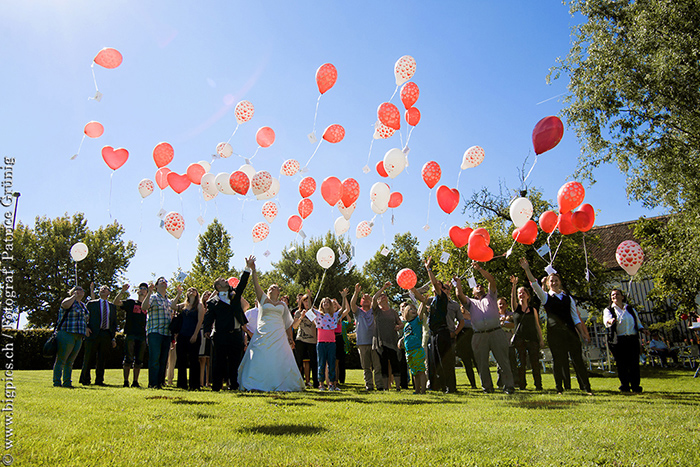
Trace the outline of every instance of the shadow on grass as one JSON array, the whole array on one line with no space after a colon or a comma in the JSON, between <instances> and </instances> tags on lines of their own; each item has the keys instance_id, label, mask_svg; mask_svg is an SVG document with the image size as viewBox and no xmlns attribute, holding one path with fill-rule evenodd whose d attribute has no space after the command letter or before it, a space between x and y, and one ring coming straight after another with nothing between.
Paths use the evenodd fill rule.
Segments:
<instances>
[{"instance_id":1,"label":"shadow on grass","mask_svg":"<svg viewBox=\"0 0 700 467\"><path fill-rule=\"evenodd\" d=\"M510 403L511 406L527 409L540 410L557 410L568 409L580 404L580 402L567 400L568 401L539 400L521 399Z\"/></svg>"},{"instance_id":2,"label":"shadow on grass","mask_svg":"<svg viewBox=\"0 0 700 467\"><path fill-rule=\"evenodd\" d=\"M276 400L268 400L267 402L272 405L279 406L277 405L288 406L312 406L314 405L308 402L298 401Z\"/></svg>"},{"instance_id":3,"label":"shadow on grass","mask_svg":"<svg viewBox=\"0 0 700 467\"><path fill-rule=\"evenodd\" d=\"M238 432L252 434L263 434L275 436L308 436L318 434L327 431L327 429L321 426L286 424L280 425L261 425L244 428L238 430Z\"/></svg>"},{"instance_id":4,"label":"shadow on grass","mask_svg":"<svg viewBox=\"0 0 700 467\"><path fill-rule=\"evenodd\" d=\"M187 400L182 399L178 399L173 401L174 404L191 405L214 405L218 402L210 401Z\"/></svg>"}]
</instances>

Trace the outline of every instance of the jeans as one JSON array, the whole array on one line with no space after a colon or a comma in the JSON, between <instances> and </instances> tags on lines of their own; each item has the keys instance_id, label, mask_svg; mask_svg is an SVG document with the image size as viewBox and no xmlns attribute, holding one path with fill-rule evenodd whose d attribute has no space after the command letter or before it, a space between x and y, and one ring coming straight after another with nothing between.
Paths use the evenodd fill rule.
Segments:
<instances>
[{"instance_id":1,"label":"jeans","mask_svg":"<svg viewBox=\"0 0 700 467\"><path fill-rule=\"evenodd\" d=\"M171 339L169 335L164 335L156 333L148 333L148 340L149 362L149 387L160 387L165 377L167 362Z\"/></svg>"},{"instance_id":2,"label":"jeans","mask_svg":"<svg viewBox=\"0 0 700 467\"><path fill-rule=\"evenodd\" d=\"M336 349L336 342L318 342L317 345L318 371L318 375L319 381L325 381L325 372L326 364L328 364L329 381L334 382L336 376L335 371Z\"/></svg>"},{"instance_id":3,"label":"jeans","mask_svg":"<svg viewBox=\"0 0 700 467\"><path fill-rule=\"evenodd\" d=\"M84 335L76 333L70 333L63 331L58 331L57 336L58 345L57 354L53 370L53 385L68 387L72 386L72 371L74 362L81 348ZM63 377L63 383L60 381Z\"/></svg>"}]
</instances>

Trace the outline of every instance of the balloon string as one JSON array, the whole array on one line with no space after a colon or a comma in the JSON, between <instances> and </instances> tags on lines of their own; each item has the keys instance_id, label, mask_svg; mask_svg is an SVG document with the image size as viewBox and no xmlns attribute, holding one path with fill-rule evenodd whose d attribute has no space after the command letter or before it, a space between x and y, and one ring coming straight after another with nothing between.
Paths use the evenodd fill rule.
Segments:
<instances>
[{"instance_id":1,"label":"balloon string","mask_svg":"<svg viewBox=\"0 0 700 467\"><path fill-rule=\"evenodd\" d=\"M240 125L239 123L238 123L235 128L233 132L229 138L227 142L227 144L230 143L231 140L236 133Z\"/></svg>"},{"instance_id":2,"label":"balloon string","mask_svg":"<svg viewBox=\"0 0 700 467\"><path fill-rule=\"evenodd\" d=\"M459 184L461 176L462 170L459 170L458 173L457 181L456 185L456 189L459 190Z\"/></svg>"},{"instance_id":3,"label":"balloon string","mask_svg":"<svg viewBox=\"0 0 700 467\"><path fill-rule=\"evenodd\" d=\"M177 255L178 265L178 269L181 269L180 263L179 248L179 238L176 243L177 247L176 246Z\"/></svg>"},{"instance_id":4,"label":"balloon string","mask_svg":"<svg viewBox=\"0 0 700 467\"><path fill-rule=\"evenodd\" d=\"M253 153L253 157L252 155L249 160L252 161L252 159L256 156L258 152L261 147L262 146L258 146L254 154Z\"/></svg>"},{"instance_id":5,"label":"balloon string","mask_svg":"<svg viewBox=\"0 0 700 467\"><path fill-rule=\"evenodd\" d=\"M75 159L79 154L81 150L82 146L86 136L84 133L82 138L77 152L71 159Z\"/></svg>"},{"instance_id":6,"label":"balloon string","mask_svg":"<svg viewBox=\"0 0 700 467\"><path fill-rule=\"evenodd\" d=\"M382 228L383 242L386 248L387 243L386 240L385 227L384 218L382 214L381 218L382 222Z\"/></svg>"},{"instance_id":7,"label":"balloon string","mask_svg":"<svg viewBox=\"0 0 700 467\"><path fill-rule=\"evenodd\" d=\"M143 220L143 204L144 200L143 197L141 201L140 214L140 225L139 232L143 231L142 230Z\"/></svg>"},{"instance_id":8,"label":"balloon string","mask_svg":"<svg viewBox=\"0 0 700 467\"><path fill-rule=\"evenodd\" d=\"M528 179L538 160L538 156L536 153L535 158L535 159L527 175L523 181L523 185L525 185L525 183ZM523 187L524 189L524 186Z\"/></svg>"},{"instance_id":9,"label":"balloon string","mask_svg":"<svg viewBox=\"0 0 700 467\"><path fill-rule=\"evenodd\" d=\"M408 134L405 146L403 146L404 150L407 146L408 148L408 143L409 143L412 132L415 127L411 127L408 133Z\"/></svg>"},{"instance_id":10,"label":"balloon string","mask_svg":"<svg viewBox=\"0 0 700 467\"><path fill-rule=\"evenodd\" d=\"M400 144L402 148L403 148L407 146L404 146L403 141L403 137L401 132L400 131L398 132L400 140ZM406 143L407 145L408 141L408 139Z\"/></svg>"},{"instance_id":11,"label":"balloon string","mask_svg":"<svg viewBox=\"0 0 700 467\"><path fill-rule=\"evenodd\" d=\"M428 201L427 216L425 228L426 227L430 228L429 227L429 221L431 202L431 198L432 198L431 194L432 194L430 190L428 193L428 197L429 203Z\"/></svg>"},{"instance_id":12,"label":"balloon string","mask_svg":"<svg viewBox=\"0 0 700 467\"><path fill-rule=\"evenodd\" d=\"M366 165L369 166L369 161L370 163L372 149L374 141L374 138L372 138L369 149L368 157Z\"/></svg>"},{"instance_id":13,"label":"balloon string","mask_svg":"<svg viewBox=\"0 0 700 467\"><path fill-rule=\"evenodd\" d=\"M324 271L320 285L319 285L317 293L312 304L312 308L316 307L315 306L316 300L317 300L322 288L324 281L326 275L327 269L324 269Z\"/></svg>"},{"instance_id":14,"label":"balloon string","mask_svg":"<svg viewBox=\"0 0 700 467\"><path fill-rule=\"evenodd\" d=\"M112 188L112 184L113 176L115 172L115 170L114 169L110 176L110 184L109 197L108 208L108 212L110 216L110 220L112 218L111 209Z\"/></svg>"},{"instance_id":15,"label":"balloon string","mask_svg":"<svg viewBox=\"0 0 700 467\"><path fill-rule=\"evenodd\" d=\"M317 117L319 105L322 94L319 94L319 96L317 100L316 106L312 131L312 135L315 135L315 130L317 121Z\"/></svg>"},{"instance_id":16,"label":"balloon string","mask_svg":"<svg viewBox=\"0 0 700 467\"><path fill-rule=\"evenodd\" d=\"M91 69L94 83L96 91L97 92L99 92L98 86L97 84L95 75L94 70L94 61L92 65L91 63Z\"/></svg>"},{"instance_id":17,"label":"balloon string","mask_svg":"<svg viewBox=\"0 0 700 467\"><path fill-rule=\"evenodd\" d=\"M399 86L397 84L395 88L395 89L390 99L389 98L389 102L391 102L395 96L398 90Z\"/></svg>"},{"instance_id":18,"label":"balloon string","mask_svg":"<svg viewBox=\"0 0 700 467\"><path fill-rule=\"evenodd\" d=\"M588 262L586 246L585 239L585 232L583 235L583 242L585 259L586 269L586 276L585 278L588 283L588 290L589 296L591 295L590 282L590 273L588 269Z\"/></svg>"},{"instance_id":19,"label":"balloon string","mask_svg":"<svg viewBox=\"0 0 700 467\"><path fill-rule=\"evenodd\" d=\"M310 158L307 162L305 166L303 167L307 168L309 164L315 155L319 148L323 140L320 140L317 145L313 153Z\"/></svg>"},{"instance_id":20,"label":"balloon string","mask_svg":"<svg viewBox=\"0 0 700 467\"><path fill-rule=\"evenodd\" d=\"M552 264L557 255L559 249L563 241L563 238L561 238L559 243L553 257L552 258L550 262L550 264Z\"/></svg>"}]
</instances>

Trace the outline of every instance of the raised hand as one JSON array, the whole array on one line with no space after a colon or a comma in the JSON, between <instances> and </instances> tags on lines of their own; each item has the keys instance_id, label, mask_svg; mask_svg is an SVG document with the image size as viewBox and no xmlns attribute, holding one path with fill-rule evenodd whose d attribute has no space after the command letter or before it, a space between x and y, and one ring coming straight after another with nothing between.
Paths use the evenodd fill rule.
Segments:
<instances>
[{"instance_id":1,"label":"raised hand","mask_svg":"<svg viewBox=\"0 0 700 467\"><path fill-rule=\"evenodd\" d=\"M123 292L127 292L129 288L129 284L125 284L121 287L121 291Z\"/></svg>"},{"instance_id":2,"label":"raised hand","mask_svg":"<svg viewBox=\"0 0 700 467\"><path fill-rule=\"evenodd\" d=\"M430 269L432 264L432 256L429 256L426 260L424 264L427 269Z\"/></svg>"},{"instance_id":3,"label":"raised hand","mask_svg":"<svg viewBox=\"0 0 700 467\"><path fill-rule=\"evenodd\" d=\"M254 255L249 256L251 257L246 258L246 264L248 268L252 270L253 269L255 268L255 263L256 259Z\"/></svg>"},{"instance_id":4,"label":"raised hand","mask_svg":"<svg viewBox=\"0 0 700 467\"><path fill-rule=\"evenodd\" d=\"M519 261L519 265L524 269L528 268L529 266L529 264L526 258L522 257Z\"/></svg>"},{"instance_id":5,"label":"raised hand","mask_svg":"<svg viewBox=\"0 0 700 467\"><path fill-rule=\"evenodd\" d=\"M355 293L359 294L361 291L361 285L358 283L356 283L355 288Z\"/></svg>"},{"instance_id":6,"label":"raised hand","mask_svg":"<svg viewBox=\"0 0 700 467\"><path fill-rule=\"evenodd\" d=\"M511 276L510 277L510 282L514 285L518 283L518 279L517 276L513 275Z\"/></svg>"},{"instance_id":7,"label":"raised hand","mask_svg":"<svg viewBox=\"0 0 700 467\"><path fill-rule=\"evenodd\" d=\"M345 298L347 296L348 292L348 288L347 287L343 289L340 293L343 298Z\"/></svg>"}]
</instances>

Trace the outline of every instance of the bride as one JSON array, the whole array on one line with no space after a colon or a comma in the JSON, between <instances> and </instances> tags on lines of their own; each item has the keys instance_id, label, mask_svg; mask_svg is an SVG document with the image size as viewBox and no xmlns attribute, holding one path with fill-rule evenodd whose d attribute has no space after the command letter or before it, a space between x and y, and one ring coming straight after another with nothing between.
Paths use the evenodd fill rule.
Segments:
<instances>
[{"instance_id":1,"label":"bride","mask_svg":"<svg viewBox=\"0 0 700 467\"><path fill-rule=\"evenodd\" d=\"M249 343L238 372L238 382L241 390L270 391L304 391L304 383L298 368L292 351L294 344L292 332L292 317L286 303L279 299L279 288L275 283L269 287L266 295L260 286L254 263L252 268L252 276L259 309L257 331Z\"/></svg>"}]
</instances>

